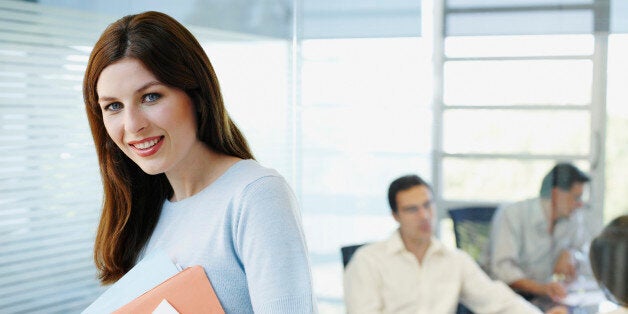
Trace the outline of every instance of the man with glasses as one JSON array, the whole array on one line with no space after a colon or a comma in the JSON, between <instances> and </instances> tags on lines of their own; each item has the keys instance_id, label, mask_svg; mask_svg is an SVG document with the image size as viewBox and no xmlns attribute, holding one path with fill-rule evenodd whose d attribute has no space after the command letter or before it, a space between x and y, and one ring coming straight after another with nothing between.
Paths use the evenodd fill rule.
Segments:
<instances>
[{"instance_id":1,"label":"man with glasses","mask_svg":"<svg viewBox=\"0 0 628 314\"><path fill-rule=\"evenodd\" d=\"M563 283L570 282L576 278L579 270L587 271L586 256L583 252L591 238L585 229L582 214L578 209L584 206L582 198L586 184L591 178L570 163L557 163L543 179L539 197L521 201L498 209L493 219L487 267L492 276L509 284L511 288L531 298L541 297L559 301L565 297L567 292Z\"/></svg>"},{"instance_id":2,"label":"man with glasses","mask_svg":"<svg viewBox=\"0 0 628 314\"><path fill-rule=\"evenodd\" d=\"M471 257L463 251L445 246L433 236L436 218L431 187L417 175L408 175L397 179L391 183L388 193L388 198L394 219L399 223L399 228L387 240L366 245L357 250L346 269L344 279L344 294L347 313L393 313L397 314L412 313L454 313L460 301L475 313L540 313L540 311L515 293L505 283L491 280ZM564 309L556 308L547 313L565 313Z\"/></svg>"}]
</instances>

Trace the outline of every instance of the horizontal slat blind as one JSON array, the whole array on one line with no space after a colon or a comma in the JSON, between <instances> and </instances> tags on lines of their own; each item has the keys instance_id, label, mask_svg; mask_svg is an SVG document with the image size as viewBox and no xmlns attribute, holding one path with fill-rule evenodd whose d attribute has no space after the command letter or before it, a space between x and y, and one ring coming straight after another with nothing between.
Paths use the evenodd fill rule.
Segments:
<instances>
[{"instance_id":1,"label":"horizontal slat blind","mask_svg":"<svg viewBox=\"0 0 628 314\"><path fill-rule=\"evenodd\" d=\"M0 0L0 313L79 313L103 291L95 277L96 273L92 259L92 248L102 194L97 162L84 110L81 92L82 77L91 47L110 19L87 13L39 5L27 2Z\"/></svg>"}]
</instances>

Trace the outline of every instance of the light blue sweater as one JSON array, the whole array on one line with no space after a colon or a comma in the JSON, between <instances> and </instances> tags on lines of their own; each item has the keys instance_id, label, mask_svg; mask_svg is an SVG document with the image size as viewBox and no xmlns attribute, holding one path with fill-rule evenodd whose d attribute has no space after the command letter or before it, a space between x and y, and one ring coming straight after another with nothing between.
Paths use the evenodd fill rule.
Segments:
<instances>
[{"instance_id":1,"label":"light blue sweater","mask_svg":"<svg viewBox=\"0 0 628 314\"><path fill-rule=\"evenodd\" d=\"M285 180L275 170L264 168L252 160L244 160L235 164L213 183L195 195L177 202L165 202L156 228L141 256L149 254L158 248L168 253L174 262L184 267L199 265L203 267L226 313L317 313L312 287L312 282L307 250L295 196Z\"/></svg>"}]
</instances>

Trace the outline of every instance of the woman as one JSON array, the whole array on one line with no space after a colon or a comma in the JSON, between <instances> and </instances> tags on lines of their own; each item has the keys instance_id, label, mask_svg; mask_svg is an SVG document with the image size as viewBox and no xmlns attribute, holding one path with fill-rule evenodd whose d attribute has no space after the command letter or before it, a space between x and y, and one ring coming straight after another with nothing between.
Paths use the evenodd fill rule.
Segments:
<instances>
[{"instance_id":1,"label":"woman","mask_svg":"<svg viewBox=\"0 0 628 314\"><path fill-rule=\"evenodd\" d=\"M613 219L604 229L591 243L589 254L593 274L608 298L620 306L615 310L607 314L628 314L628 215L624 215Z\"/></svg>"},{"instance_id":2,"label":"woman","mask_svg":"<svg viewBox=\"0 0 628 314\"><path fill-rule=\"evenodd\" d=\"M226 312L310 313L315 311L307 251L295 198L287 183L276 171L262 167L255 161L244 137L227 114L215 73L206 54L191 33L173 18L158 12L146 12L141 14L126 16L110 25L101 36L91 53L84 80L83 90L87 113L99 160L104 189L104 204L95 242L94 257L102 283L109 284L119 279L143 256L157 250L164 250L181 266L199 265L203 266Z\"/></svg>"}]
</instances>

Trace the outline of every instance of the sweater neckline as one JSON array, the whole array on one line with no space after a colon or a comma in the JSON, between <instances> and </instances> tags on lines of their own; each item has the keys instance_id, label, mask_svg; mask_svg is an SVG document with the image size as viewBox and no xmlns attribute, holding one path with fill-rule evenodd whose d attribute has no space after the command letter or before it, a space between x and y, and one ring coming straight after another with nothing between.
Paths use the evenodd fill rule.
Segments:
<instances>
[{"instance_id":1,"label":"sweater neckline","mask_svg":"<svg viewBox=\"0 0 628 314\"><path fill-rule=\"evenodd\" d=\"M244 159L237 162L232 165L222 174L213 182L205 187L197 193L191 196L181 200L174 202L169 201L167 198L164 202L163 208L175 208L186 207L191 202L192 202L213 190L213 186L214 187L221 184L220 183L230 176L232 172L236 171L240 167L247 163L253 160Z\"/></svg>"}]
</instances>

